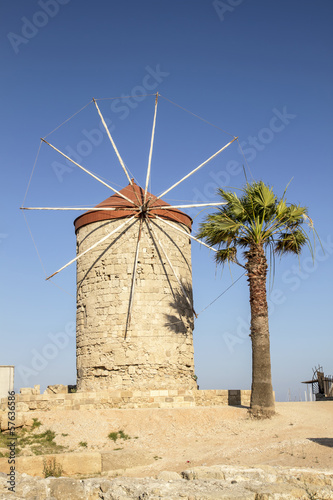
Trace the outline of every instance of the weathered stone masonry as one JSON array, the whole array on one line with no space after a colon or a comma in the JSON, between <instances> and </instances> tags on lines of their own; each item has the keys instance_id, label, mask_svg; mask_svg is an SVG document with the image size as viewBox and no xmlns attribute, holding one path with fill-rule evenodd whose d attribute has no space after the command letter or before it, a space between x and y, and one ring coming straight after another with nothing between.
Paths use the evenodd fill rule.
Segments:
<instances>
[{"instance_id":1,"label":"weathered stone masonry","mask_svg":"<svg viewBox=\"0 0 333 500\"><path fill-rule=\"evenodd\" d=\"M137 240L140 222L136 219L79 259L77 263L77 382L79 391L130 389L150 390L155 389L196 389L194 376L193 339L193 312L186 300L157 240L159 239L188 295L192 301L191 239L156 219L150 219L153 234L144 219L142 226L139 254L135 283L134 299L130 326L125 334L125 327L128 313ZM77 252L81 253L122 224L125 219L113 219L93 221L82 225L76 223ZM188 225L181 222L171 222L187 232L191 232ZM128 196L134 193L127 187L122 192ZM108 206L112 206L115 196L109 197ZM142 190L136 186L140 196Z\"/></svg>"},{"instance_id":2,"label":"weathered stone masonry","mask_svg":"<svg viewBox=\"0 0 333 500\"><path fill-rule=\"evenodd\" d=\"M138 390L107 390L96 392L61 393L53 394L48 393L40 394L35 394L33 389L21 389L24 393L16 395L16 426L24 425L24 413L37 411L66 410L108 409L149 408L186 408L229 405L234 406L242 405L249 406L250 402L251 390L186 390L182 389L176 390L167 389L142 391ZM0 427L3 431L8 429L8 399L3 397L0 401Z\"/></svg>"}]
</instances>

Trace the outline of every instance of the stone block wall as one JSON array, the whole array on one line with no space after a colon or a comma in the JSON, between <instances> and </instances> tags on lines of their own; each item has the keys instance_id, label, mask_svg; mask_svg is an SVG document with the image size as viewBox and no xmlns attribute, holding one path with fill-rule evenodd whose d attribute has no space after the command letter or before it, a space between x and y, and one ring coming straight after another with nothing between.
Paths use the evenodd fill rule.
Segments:
<instances>
[{"instance_id":1,"label":"stone block wall","mask_svg":"<svg viewBox=\"0 0 333 500\"><path fill-rule=\"evenodd\" d=\"M182 292L178 282L158 241L159 240L189 297L192 302L191 248L190 238L155 219L150 222L155 232L150 231L145 221L142 225L135 282L135 288L130 325L126 332L125 328L128 317L137 240L140 223L137 221L129 224L82 257L77 262L77 381L78 391L130 389L150 390L159 389L195 389L193 338L193 312ZM89 223L77 230L77 252L81 253L119 226L125 219ZM190 232L186 225L178 224L184 231Z\"/></svg>"},{"instance_id":2,"label":"stone block wall","mask_svg":"<svg viewBox=\"0 0 333 500\"><path fill-rule=\"evenodd\" d=\"M22 412L28 412L36 410L43 410L47 411L55 409L70 410L119 408L123 409L128 408L189 408L199 406L219 406L228 405L237 406L241 405L249 407L251 391L247 390L210 390L158 389L153 390L122 390L91 392L87 392L48 394L34 395L36 394L16 394L16 411L18 414ZM3 413L2 417L1 426L8 426L8 420L6 412L7 408L7 399L3 398L0 403L0 409Z\"/></svg>"},{"instance_id":3,"label":"stone block wall","mask_svg":"<svg viewBox=\"0 0 333 500\"><path fill-rule=\"evenodd\" d=\"M251 390L199 390L195 392L196 406L218 406L222 405L239 406L250 406Z\"/></svg>"}]
</instances>

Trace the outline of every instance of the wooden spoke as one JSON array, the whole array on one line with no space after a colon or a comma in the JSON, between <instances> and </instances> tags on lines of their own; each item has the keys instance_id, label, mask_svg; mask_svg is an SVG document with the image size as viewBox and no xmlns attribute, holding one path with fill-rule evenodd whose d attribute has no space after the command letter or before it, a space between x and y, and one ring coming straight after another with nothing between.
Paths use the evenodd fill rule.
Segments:
<instances>
[{"instance_id":1,"label":"wooden spoke","mask_svg":"<svg viewBox=\"0 0 333 500\"><path fill-rule=\"evenodd\" d=\"M132 179L131 179L127 170L124 162L118 150L109 130L102 114L98 105L96 101L93 97L93 101L95 105L102 122L103 125L109 138L120 164L129 182L133 189L133 191L136 196L138 203L138 205L141 205L140 201L137 194L134 189Z\"/></svg>"},{"instance_id":2,"label":"wooden spoke","mask_svg":"<svg viewBox=\"0 0 333 500\"><path fill-rule=\"evenodd\" d=\"M184 235L196 241L206 247L215 252L218 252L218 250L217 250L212 247L208 245L202 241L196 238L190 234L174 225L160 217L156 215L154 215L155 218L162 221L162 222L180 232Z\"/></svg>"},{"instance_id":3,"label":"wooden spoke","mask_svg":"<svg viewBox=\"0 0 333 500\"><path fill-rule=\"evenodd\" d=\"M114 192L132 204L134 204L134 202L118 191L103 181L98 177L73 160L54 146L45 140L45 139L41 138L41 140L67 159L89 175L94 178Z\"/></svg>"},{"instance_id":4,"label":"wooden spoke","mask_svg":"<svg viewBox=\"0 0 333 500\"><path fill-rule=\"evenodd\" d=\"M227 202L215 202L213 203L191 204L179 205L170 205L154 207L154 205L151 205L150 208L152 209L154 208L163 209L180 208L187 208L198 207L215 206L227 205Z\"/></svg>"},{"instance_id":5,"label":"wooden spoke","mask_svg":"<svg viewBox=\"0 0 333 500\"><path fill-rule=\"evenodd\" d=\"M135 218L135 216L132 216L132 217L128 219L114 230L109 233L93 245L83 252L77 256L50 276L45 279L48 280L70 265L76 261L81 257L91 250L110 237L119 230L121 229Z\"/></svg>"},{"instance_id":6,"label":"wooden spoke","mask_svg":"<svg viewBox=\"0 0 333 500\"><path fill-rule=\"evenodd\" d=\"M237 140L237 136L235 138L211 156L204 162L181 179L176 183L166 190L160 195L155 199L159 199L166 195L166 194L192 175L204 166L210 161L218 155L236 140Z\"/></svg>"},{"instance_id":7,"label":"wooden spoke","mask_svg":"<svg viewBox=\"0 0 333 500\"><path fill-rule=\"evenodd\" d=\"M152 154L153 148L155 130L156 122L157 107L158 99L158 92L156 93L155 106L154 115L152 131L150 148L149 155L147 172L145 188L144 197L144 204L146 201L148 186L150 177L151 165Z\"/></svg>"},{"instance_id":8,"label":"wooden spoke","mask_svg":"<svg viewBox=\"0 0 333 500\"><path fill-rule=\"evenodd\" d=\"M20 207L21 210L43 210L64 211L80 211L84 210L89 211L115 211L128 210L132 211L134 210L138 210L138 208L136 207L99 207L101 208L95 207Z\"/></svg>"},{"instance_id":9,"label":"wooden spoke","mask_svg":"<svg viewBox=\"0 0 333 500\"><path fill-rule=\"evenodd\" d=\"M138 261L139 249L141 237L142 225L142 221L143 219L141 217L140 221L136 250L134 264L132 277L132 281L130 295L130 299L127 318L126 322L125 333L125 340L127 336L127 332L130 325L134 298L136 275Z\"/></svg>"}]
</instances>

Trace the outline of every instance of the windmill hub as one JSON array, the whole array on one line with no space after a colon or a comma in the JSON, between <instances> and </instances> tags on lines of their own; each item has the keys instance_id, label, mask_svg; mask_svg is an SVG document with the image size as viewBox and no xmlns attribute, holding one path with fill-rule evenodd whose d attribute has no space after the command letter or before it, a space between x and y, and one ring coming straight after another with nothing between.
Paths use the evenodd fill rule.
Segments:
<instances>
[{"instance_id":1,"label":"windmill hub","mask_svg":"<svg viewBox=\"0 0 333 500\"><path fill-rule=\"evenodd\" d=\"M148 202L147 202L143 204L142 204L140 208L140 214L142 214L144 218L149 210L148 206Z\"/></svg>"}]
</instances>

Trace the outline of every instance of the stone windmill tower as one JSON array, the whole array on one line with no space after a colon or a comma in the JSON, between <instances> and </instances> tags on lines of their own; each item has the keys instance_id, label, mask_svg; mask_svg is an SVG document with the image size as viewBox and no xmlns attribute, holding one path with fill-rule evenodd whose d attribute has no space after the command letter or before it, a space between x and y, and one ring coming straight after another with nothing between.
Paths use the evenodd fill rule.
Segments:
<instances>
[{"instance_id":1,"label":"stone windmill tower","mask_svg":"<svg viewBox=\"0 0 333 500\"><path fill-rule=\"evenodd\" d=\"M88 211L74 221L77 241L77 252L81 254L96 243L101 242L77 261L77 378L78 390L93 390L134 388L141 389L190 389L195 387L192 332L193 326L191 254L191 240L185 233L190 233L192 220L189 216L147 192L144 207L144 190L135 184L132 179L131 184L95 207L96 211ZM111 231L113 236L100 242ZM170 222L175 228L162 222ZM179 226L183 234L176 230Z\"/></svg>"},{"instance_id":2,"label":"stone windmill tower","mask_svg":"<svg viewBox=\"0 0 333 500\"><path fill-rule=\"evenodd\" d=\"M115 193L95 207L20 207L25 210L88 210L74 221L77 240L77 256L46 279L50 279L71 264L77 261L77 382L79 391L92 390L134 388L143 389L195 389L192 331L193 321L191 255L191 239L208 246L191 235L192 219L178 208L224 205L220 202L172 206L161 200L164 196L216 157L238 138L234 138L157 197L148 192L159 93L156 97L145 188L138 187L131 178L95 99L90 102L95 105L102 124L129 183L123 190L118 191L47 141L42 137L40 147L44 142L64 158ZM48 135L57 130L86 107L89 103Z\"/></svg>"}]
</instances>

